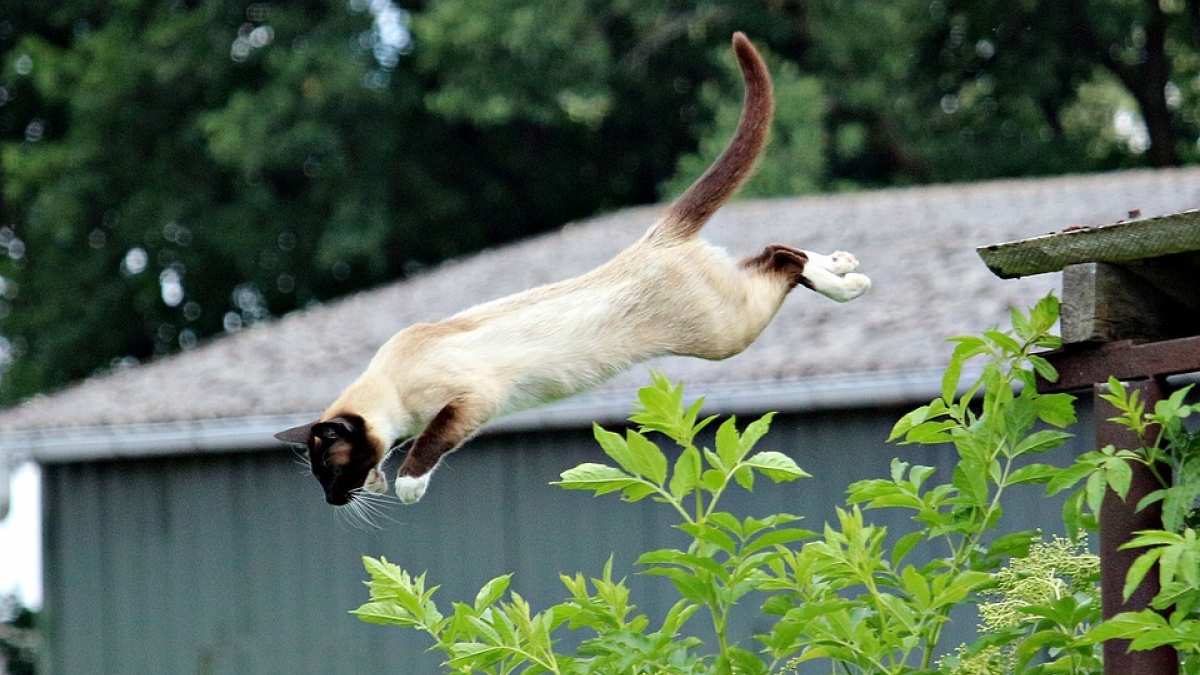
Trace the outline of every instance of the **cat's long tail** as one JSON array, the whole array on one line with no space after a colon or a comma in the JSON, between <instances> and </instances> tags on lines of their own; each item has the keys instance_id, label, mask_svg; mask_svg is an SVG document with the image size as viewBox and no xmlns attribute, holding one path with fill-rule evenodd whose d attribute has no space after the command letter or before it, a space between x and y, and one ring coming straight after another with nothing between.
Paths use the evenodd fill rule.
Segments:
<instances>
[{"instance_id":1,"label":"cat's long tail","mask_svg":"<svg viewBox=\"0 0 1200 675\"><path fill-rule=\"evenodd\" d=\"M774 111L774 94L769 72L754 46L742 32L733 34L732 42L735 54L742 71L745 89L742 113L736 133L724 151L705 172L674 201L666 214L648 233L647 239L656 242L683 239L696 234L715 212L736 192L752 173L755 163L765 144Z\"/></svg>"}]
</instances>

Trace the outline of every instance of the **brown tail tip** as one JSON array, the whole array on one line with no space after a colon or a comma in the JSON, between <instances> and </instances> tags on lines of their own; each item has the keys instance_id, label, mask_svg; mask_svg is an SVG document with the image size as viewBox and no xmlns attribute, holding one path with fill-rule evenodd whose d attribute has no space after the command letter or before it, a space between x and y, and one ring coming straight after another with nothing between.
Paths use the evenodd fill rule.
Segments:
<instances>
[{"instance_id":1,"label":"brown tail tip","mask_svg":"<svg viewBox=\"0 0 1200 675\"><path fill-rule=\"evenodd\" d=\"M771 81L766 67L754 46L744 33L739 31L732 35L732 46L744 79L745 91L742 116L736 132L725 150L703 174L674 201L661 226L651 232L656 237L684 237L693 235L721 205L725 203L749 176L765 142L773 114L774 102Z\"/></svg>"}]
</instances>

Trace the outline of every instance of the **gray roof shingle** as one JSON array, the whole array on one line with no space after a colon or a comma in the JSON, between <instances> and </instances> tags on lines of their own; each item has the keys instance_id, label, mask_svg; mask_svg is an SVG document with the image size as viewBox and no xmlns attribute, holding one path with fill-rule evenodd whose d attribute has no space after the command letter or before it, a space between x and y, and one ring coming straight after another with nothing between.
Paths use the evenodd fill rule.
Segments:
<instances>
[{"instance_id":1,"label":"gray roof shingle","mask_svg":"<svg viewBox=\"0 0 1200 675\"><path fill-rule=\"evenodd\" d=\"M975 247L1048 233L1073 224L1104 224L1122 219L1135 208L1145 217L1200 207L1200 169L1189 168L949 185L733 203L720 210L703 235L736 255L753 254L769 243L780 242L824 252L841 249L855 253L875 285L865 297L843 306L801 289L794 292L767 331L746 352L722 363L669 357L650 364L701 393L707 384L787 380L849 374L875 374L942 367L950 351L943 338L1006 323L1009 306L1027 307L1058 284L1057 274L1003 282L992 275L976 255ZM572 276L595 266L638 237L661 211L661 207L637 207L567 225L556 232L446 263L418 276L295 313L168 358L93 378L0 412L0 436L86 428L317 413L361 371L380 343L411 322L442 318L468 306L536 285ZM603 386L613 391L631 388L647 381L642 367Z\"/></svg>"}]
</instances>

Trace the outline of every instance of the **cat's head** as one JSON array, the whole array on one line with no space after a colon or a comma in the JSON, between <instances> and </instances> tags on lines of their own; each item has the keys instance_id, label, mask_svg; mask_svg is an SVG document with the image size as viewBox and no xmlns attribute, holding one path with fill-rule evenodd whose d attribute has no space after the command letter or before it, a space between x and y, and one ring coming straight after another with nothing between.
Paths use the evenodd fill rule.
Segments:
<instances>
[{"instance_id":1,"label":"cat's head","mask_svg":"<svg viewBox=\"0 0 1200 675\"><path fill-rule=\"evenodd\" d=\"M351 414L344 414L324 420L291 428L275 434L276 439L286 442L306 445L310 469L323 488L326 500L330 505L341 506L350 502L382 460L384 454L375 439L368 433L367 426L362 417Z\"/></svg>"}]
</instances>

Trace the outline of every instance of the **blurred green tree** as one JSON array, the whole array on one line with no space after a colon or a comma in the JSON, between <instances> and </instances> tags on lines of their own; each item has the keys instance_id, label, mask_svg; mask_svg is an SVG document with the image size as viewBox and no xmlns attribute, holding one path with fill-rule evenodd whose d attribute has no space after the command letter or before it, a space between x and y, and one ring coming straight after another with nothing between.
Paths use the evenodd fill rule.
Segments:
<instances>
[{"instance_id":1,"label":"blurred green tree","mask_svg":"<svg viewBox=\"0 0 1200 675\"><path fill-rule=\"evenodd\" d=\"M41 637L37 630L39 613L26 607L14 596L0 597L0 671L9 675L35 675L37 655L41 645Z\"/></svg>"},{"instance_id":2,"label":"blurred green tree","mask_svg":"<svg viewBox=\"0 0 1200 675\"><path fill-rule=\"evenodd\" d=\"M644 119L632 110L610 120L519 116L481 121L465 117L436 102L437 69L414 64L408 12L389 2L322 0L278 4L229 0L76 2L61 3L0 2L0 47L4 56L2 121L3 221L0 231L0 358L11 361L0 383L0 398L10 402L133 359L143 360L305 305L410 273L424 265L541 231L601 209L654 199L656 184L688 141L686 129L664 134L647 122L685 99L677 93L659 97L659 109Z\"/></svg>"},{"instance_id":3,"label":"blurred green tree","mask_svg":"<svg viewBox=\"0 0 1200 675\"><path fill-rule=\"evenodd\" d=\"M736 118L741 90L727 56L729 33L743 29L769 54L780 100L773 144L747 194L766 196L823 190L1193 162L1200 63L1200 3L953 0L636 0L183 0L0 0L0 401L9 403L121 363L168 353L309 304L406 275L438 261L549 229L592 213L669 197L681 190L720 148Z\"/></svg>"}]
</instances>

